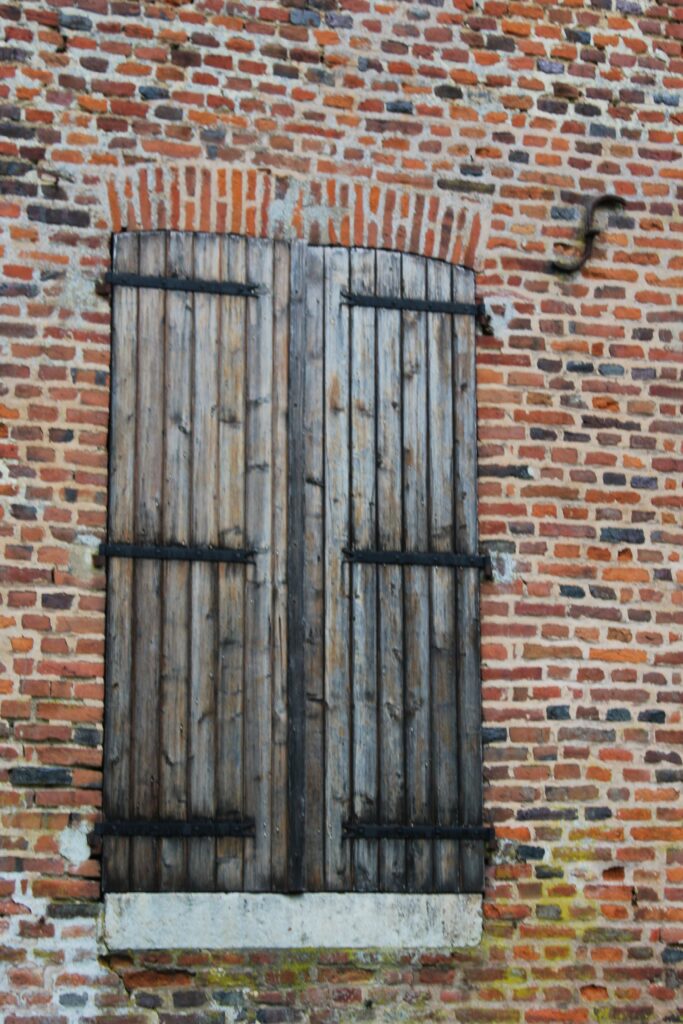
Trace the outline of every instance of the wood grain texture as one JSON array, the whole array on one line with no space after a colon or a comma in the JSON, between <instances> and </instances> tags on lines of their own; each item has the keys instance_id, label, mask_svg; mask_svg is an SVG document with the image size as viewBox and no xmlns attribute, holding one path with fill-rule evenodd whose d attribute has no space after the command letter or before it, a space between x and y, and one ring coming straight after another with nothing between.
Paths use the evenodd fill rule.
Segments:
<instances>
[{"instance_id":1,"label":"wood grain texture","mask_svg":"<svg viewBox=\"0 0 683 1024\"><path fill-rule=\"evenodd\" d=\"M246 476L246 414L247 302L252 301L239 296L225 296L221 301L220 374L219 381L219 492L218 525L220 543L227 547L244 548L246 544L245 480ZM243 796L244 636L245 566L225 565L218 569L219 609L219 653L217 707L217 810L220 815L245 815ZM217 840L217 888L222 891L241 890L243 883L244 839L226 837ZM223 272L228 279L242 283L247 282L246 239L227 236L221 243Z\"/></svg>"},{"instance_id":2,"label":"wood grain texture","mask_svg":"<svg viewBox=\"0 0 683 1024\"><path fill-rule=\"evenodd\" d=\"M256 821L256 837L245 844L244 886L249 892L270 888L271 826L272 659L271 545L272 541L272 419L273 357L272 353L273 313L272 244L264 240L250 240L247 244L247 280L258 282L262 289L257 299L247 299L247 359L246 382L247 411L246 432L246 478L247 546L255 551L255 564L247 568L245 612L245 712L244 779L245 809Z\"/></svg>"},{"instance_id":3,"label":"wood grain texture","mask_svg":"<svg viewBox=\"0 0 683 1024\"><path fill-rule=\"evenodd\" d=\"M475 352L473 317L353 305L342 302L342 291L474 303L473 274L414 256L210 235L156 232L116 240L115 270L256 283L258 297L115 287L113 312L109 540L128 543L194 544L254 549L254 565L112 558L108 566L104 812L111 818L254 817L255 838L104 839L104 884L109 891L135 889L479 891L484 883L482 841L341 838L346 820L408 824L479 825L482 819L478 570L346 563L343 548L477 553Z\"/></svg>"},{"instance_id":4,"label":"wood grain texture","mask_svg":"<svg viewBox=\"0 0 683 1024\"><path fill-rule=\"evenodd\" d=\"M458 823L455 642L455 570L444 568L429 570L430 598L431 748L431 818L436 824L453 825ZM455 542L453 453L453 401L452 316L431 313L428 317L427 347L429 410L429 549L437 551L453 551ZM457 841L437 841L433 843L434 868L433 887L436 891L453 891L458 885ZM446 264L430 261L427 265L427 293L429 299L447 301L451 299L451 270Z\"/></svg>"},{"instance_id":5,"label":"wood grain texture","mask_svg":"<svg viewBox=\"0 0 683 1024\"><path fill-rule=\"evenodd\" d=\"M134 563L115 558L107 566L107 616L106 639L104 813L109 818L124 818L130 815L130 726L132 706L132 616ZM134 538L134 500L137 373L138 291L130 288L118 288L114 290L111 371L111 415L109 441L109 499L108 538L132 542ZM109 837L104 840L103 884L107 891L124 891L128 888L130 843L127 839ZM126 272L139 272L139 245L137 235L118 235L115 242L114 269Z\"/></svg>"},{"instance_id":6,"label":"wood grain texture","mask_svg":"<svg viewBox=\"0 0 683 1024\"><path fill-rule=\"evenodd\" d=\"M294 892L304 891L305 883L306 778L306 684L304 664L305 631L304 610L305 560L305 450L303 446L306 343L306 317L305 294L306 252L304 244L294 244L291 255L290 300L290 333L288 401L289 412L288 433L289 437L287 542L288 632L287 700L288 716L288 760L287 764L289 845L287 871L287 888Z\"/></svg>"},{"instance_id":7,"label":"wood grain texture","mask_svg":"<svg viewBox=\"0 0 683 1024\"><path fill-rule=\"evenodd\" d=\"M482 819L482 764L479 611L479 578L475 569L464 569L457 574L457 612L458 730L460 785L460 824L479 825ZM476 553L478 545L477 509L476 387L475 325L472 317L455 317L456 346L455 374L456 396L455 436L456 440L456 485L455 489L457 550L464 553ZM477 892L483 889L483 843L479 841L464 841L461 850L461 883L463 892ZM453 268L453 294L456 301L474 302L474 275L462 268Z\"/></svg>"},{"instance_id":8,"label":"wood grain texture","mask_svg":"<svg viewBox=\"0 0 683 1024\"><path fill-rule=\"evenodd\" d=\"M378 788L377 767L377 570L373 565L349 565L351 580L351 697L353 733L352 764L353 818L360 821L376 821ZM376 544L376 503L375 312L372 308L353 307L350 316L350 394L351 416L350 451L351 493L351 548L374 548ZM378 884L378 845L374 840L353 840L353 888L360 891L376 891ZM371 250L354 250L350 257L350 285L353 292L372 294L375 290L375 256Z\"/></svg>"},{"instance_id":9,"label":"wood grain texture","mask_svg":"<svg viewBox=\"0 0 683 1024\"><path fill-rule=\"evenodd\" d=\"M348 307L341 303L341 293L349 284L349 256L347 250L332 248L325 251L325 398L324 421L325 443L325 613L325 753L325 887L332 891L349 889L351 883L349 843L342 841L342 822L348 819L351 801L349 680L350 676L349 565L343 562L342 552L349 539L349 326Z\"/></svg>"},{"instance_id":10,"label":"wood grain texture","mask_svg":"<svg viewBox=\"0 0 683 1024\"><path fill-rule=\"evenodd\" d=\"M191 569L191 599L190 652L191 668L188 757L188 808L191 817L214 817L216 804L216 691L217 660L217 567L211 563L193 562ZM218 383L221 375L217 364L220 330L220 298L215 295L198 293L194 297L193 410L191 489L191 543L216 545L218 541L217 501L218 491ZM216 840L210 837L192 839L188 851L188 886L190 890L211 890L215 883ZM196 277L216 280L220 275L220 243L218 237L198 234L194 242L194 273Z\"/></svg>"},{"instance_id":11,"label":"wood grain texture","mask_svg":"<svg viewBox=\"0 0 683 1024\"><path fill-rule=\"evenodd\" d=\"M162 635L160 701L160 730L161 744L159 812L162 818L185 819L187 814L187 780L186 776L189 662L188 624L190 615L189 597L190 563L182 561L162 563ZM164 422L162 525L162 538L165 543L185 544L189 541L190 511L189 499L192 420L191 372L193 341L193 296L183 292L169 292L166 296L166 321L163 390ZM186 842L181 839L163 839L160 844L160 888L164 890L183 889L186 877ZM193 269L193 240L191 234L171 233L167 238L167 271L171 276L190 277Z\"/></svg>"},{"instance_id":12,"label":"wood grain texture","mask_svg":"<svg viewBox=\"0 0 683 1024\"><path fill-rule=\"evenodd\" d=\"M272 745L270 769L272 782L271 811L270 887L281 891L287 888L288 818L288 764L287 755L288 733L288 578L288 455L290 448L288 436L288 395L290 332L290 245L277 240L273 245L272 265L273 297L272 372L272 528L270 576L272 583L271 637L272 683L271 689ZM298 530L301 535L302 525L299 521Z\"/></svg>"},{"instance_id":13,"label":"wood grain texture","mask_svg":"<svg viewBox=\"0 0 683 1024\"><path fill-rule=\"evenodd\" d=\"M153 817L159 814L159 686L161 639L161 565L153 561L138 561L134 571L133 632L134 638L133 673L134 701L131 746L132 764L131 775L132 817ZM165 305L163 292L144 289L139 296L137 363L137 405L135 471L135 539L141 542L159 542L161 538L161 517L163 453L163 390L158 386L164 375ZM157 864L159 841L147 838L134 838L131 843L131 890L148 890L158 885ZM142 274L158 273L165 265L165 235L156 231L140 239L140 270Z\"/></svg>"},{"instance_id":14,"label":"wood grain texture","mask_svg":"<svg viewBox=\"0 0 683 1024\"><path fill-rule=\"evenodd\" d=\"M405 706L406 783L407 791L406 823L421 823L430 820L430 720L429 586L425 569L421 567L405 567L404 575ZM403 529L405 550L427 550L429 520L427 466L428 436L427 407L427 317L425 313L403 312ZM407 842L407 888L411 891L427 891L431 884L431 868L432 852L428 840ZM420 257L402 256L402 292L405 297L423 299L426 295L426 262Z\"/></svg>"},{"instance_id":15,"label":"wood grain texture","mask_svg":"<svg viewBox=\"0 0 683 1024\"><path fill-rule=\"evenodd\" d=\"M404 819L406 799L404 720L403 570L398 566L378 567L379 699L379 772L380 794L378 816L382 822L400 822ZM377 527L378 548L385 550L401 550L403 538L402 489L402 461L401 314L398 310L379 309L377 315ZM380 843L380 889L386 891L403 891L406 885L406 843L399 840L385 840ZM401 294L401 259L399 254L378 252L376 294L396 296Z\"/></svg>"},{"instance_id":16,"label":"wood grain texture","mask_svg":"<svg viewBox=\"0 0 683 1024\"><path fill-rule=\"evenodd\" d=\"M306 254L304 396L303 450L304 460L304 562L305 566L304 605L304 646L303 659L306 701L305 854L304 862L306 888L311 891L324 889L325 780L325 711L324 688L325 664L325 619L324 504L325 482L323 428L324 420L324 249L309 248Z\"/></svg>"}]
</instances>

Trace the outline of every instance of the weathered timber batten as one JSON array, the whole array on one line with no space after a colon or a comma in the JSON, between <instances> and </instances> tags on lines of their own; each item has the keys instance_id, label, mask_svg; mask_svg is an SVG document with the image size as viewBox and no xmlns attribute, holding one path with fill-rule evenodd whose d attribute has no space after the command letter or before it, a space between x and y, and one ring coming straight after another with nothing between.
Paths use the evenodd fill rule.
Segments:
<instances>
[{"instance_id":1,"label":"weathered timber batten","mask_svg":"<svg viewBox=\"0 0 683 1024\"><path fill-rule=\"evenodd\" d=\"M117 236L114 258L112 392L108 558L107 698L104 813L105 887L110 890L477 892L483 882L478 576L484 562L477 548L473 274L461 268L414 256L223 236L160 233Z\"/></svg>"}]
</instances>

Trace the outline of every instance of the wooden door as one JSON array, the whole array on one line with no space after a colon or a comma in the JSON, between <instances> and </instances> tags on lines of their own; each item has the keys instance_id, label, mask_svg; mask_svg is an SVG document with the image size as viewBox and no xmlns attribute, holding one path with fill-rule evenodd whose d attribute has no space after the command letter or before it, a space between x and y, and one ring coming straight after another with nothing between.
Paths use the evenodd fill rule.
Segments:
<instances>
[{"instance_id":1,"label":"wooden door","mask_svg":"<svg viewBox=\"0 0 683 1024\"><path fill-rule=\"evenodd\" d=\"M287 398L289 247L280 243L206 235L157 233L117 236L114 257L112 386L108 571L104 877L107 890L166 889L268 889L286 884L286 580Z\"/></svg>"},{"instance_id":2,"label":"wooden door","mask_svg":"<svg viewBox=\"0 0 683 1024\"><path fill-rule=\"evenodd\" d=\"M388 891L476 891L482 887L481 767L479 685L478 572L483 562L477 551L473 274L437 261L382 251L310 248L306 255L304 466L306 749L305 886L309 889Z\"/></svg>"},{"instance_id":3,"label":"wooden door","mask_svg":"<svg viewBox=\"0 0 683 1024\"><path fill-rule=\"evenodd\" d=\"M105 771L104 876L107 890L476 891L482 887L483 849L479 685L478 574L484 562L477 552L473 274L443 263L407 255L198 234L119 235L115 246L109 508Z\"/></svg>"}]
</instances>

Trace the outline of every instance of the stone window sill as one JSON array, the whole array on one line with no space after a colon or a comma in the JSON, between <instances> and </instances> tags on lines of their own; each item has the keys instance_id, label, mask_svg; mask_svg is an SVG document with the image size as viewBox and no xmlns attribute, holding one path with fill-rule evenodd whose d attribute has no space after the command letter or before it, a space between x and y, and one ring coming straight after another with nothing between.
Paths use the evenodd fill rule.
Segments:
<instances>
[{"instance_id":1,"label":"stone window sill","mask_svg":"<svg viewBox=\"0 0 683 1024\"><path fill-rule=\"evenodd\" d=\"M307 893L293 896L268 893L127 893L106 895L101 936L107 950L336 948L441 949L476 946L480 942L482 927L482 896L461 894Z\"/></svg>"}]
</instances>

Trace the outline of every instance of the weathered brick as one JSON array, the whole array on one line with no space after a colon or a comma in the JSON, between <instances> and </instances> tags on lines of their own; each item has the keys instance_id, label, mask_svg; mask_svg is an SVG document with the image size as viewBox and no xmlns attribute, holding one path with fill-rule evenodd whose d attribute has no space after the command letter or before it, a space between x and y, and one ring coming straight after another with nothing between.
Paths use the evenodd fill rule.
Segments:
<instances>
[{"instance_id":1,"label":"weathered brick","mask_svg":"<svg viewBox=\"0 0 683 1024\"><path fill-rule=\"evenodd\" d=\"M30 4L0 3L0 149L2 423L0 626L3 632L0 739L5 764L0 902L4 948L17 958L1 1010L10 1024L100 1024L244 1019L336 1024L351 1014L516 1024L669 1019L679 1008L674 985L683 937L675 932L683 882L680 829L681 513L682 437L680 163L681 16L676 4L645 8L635 0L583 0L559 6L384 5L382 10L332 0L264 6L255 11L187 0L155 6L132 0L89 0L73 5L36 0ZM99 814L102 713L103 572L82 578L73 558L79 535L105 533L110 309L94 281L109 265L111 232L171 227L405 250L475 267L488 315L478 325L479 535L494 557L495 579L481 584L486 813L499 832L488 861L483 946L471 950L402 956L343 953L290 953L160 952L97 960L99 846L83 865L69 865L59 853L62 832ZM569 261L581 251L586 197L614 191L628 202L625 211L597 211L594 255L578 273L554 275L549 260ZM229 960L234 975L224 987L215 982Z\"/></svg>"},{"instance_id":2,"label":"weathered brick","mask_svg":"<svg viewBox=\"0 0 683 1024\"><path fill-rule=\"evenodd\" d=\"M68 769L52 767L24 766L10 769L9 776L12 785L17 786L46 787L44 786L70 786L72 779L72 773Z\"/></svg>"},{"instance_id":3,"label":"weathered brick","mask_svg":"<svg viewBox=\"0 0 683 1024\"><path fill-rule=\"evenodd\" d=\"M29 220L48 224L81 227L88 227L90 223L90 216L87 211L62 208L54 208L35 205L30 205L26 208Z\"/></svg>"}]
</instances>

